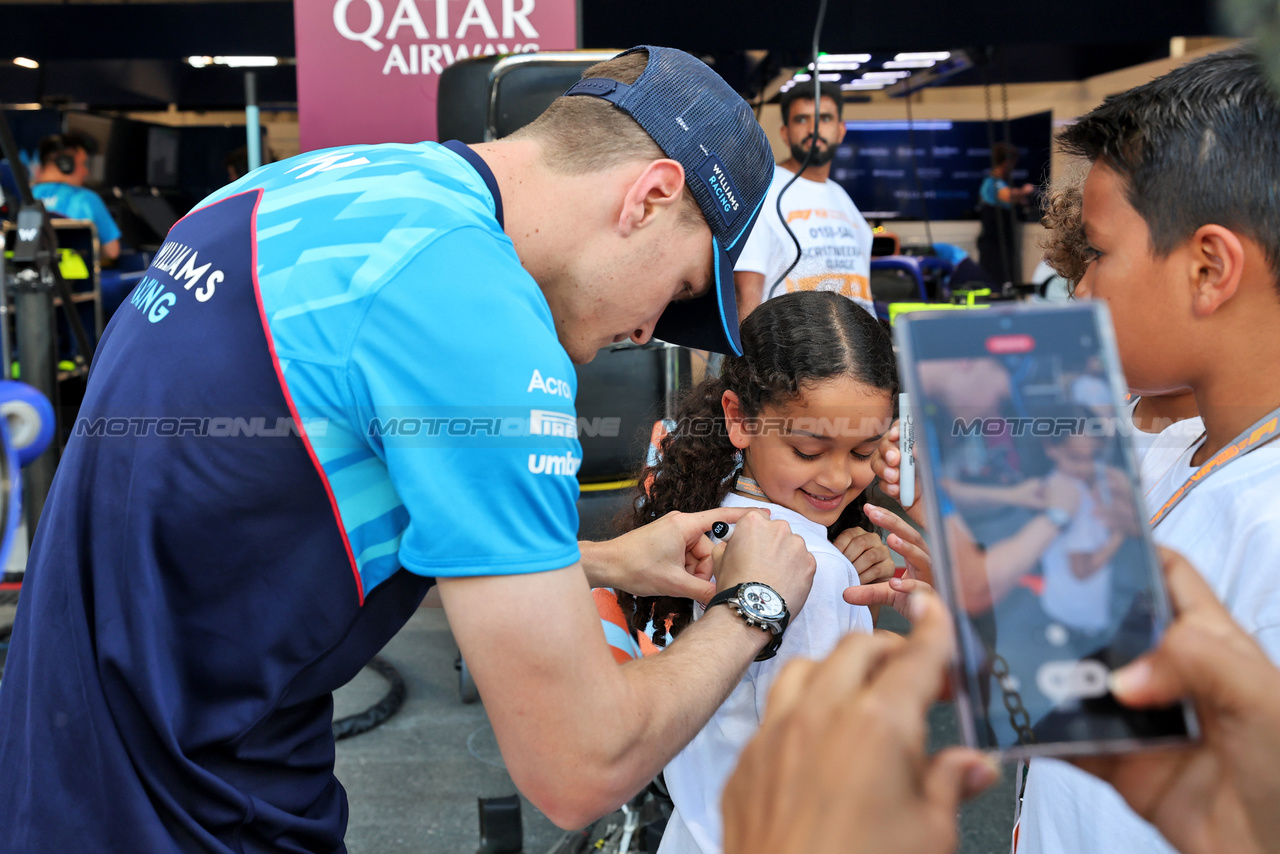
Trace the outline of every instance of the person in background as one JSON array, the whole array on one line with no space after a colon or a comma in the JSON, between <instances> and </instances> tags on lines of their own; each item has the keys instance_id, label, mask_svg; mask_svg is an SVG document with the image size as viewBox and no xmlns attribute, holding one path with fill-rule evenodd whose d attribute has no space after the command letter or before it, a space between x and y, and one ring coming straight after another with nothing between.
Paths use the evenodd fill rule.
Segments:
<instances>
[{"instance_id":1,"label":"person in background","mask_svg":"<svg viewBox=\"0 0 1280 854\"><path fill-rule=\"evenodd\" d=\"M980 186L978 208L982 225L977 244L980 265L997 284L1019 281L1020 276L1016 208L1030 200L1036 189L1029 183L1015 188L1009 184L1019 153L1017 148L1007 143L999 142L991 148L992 168Z\"/></svg>"},{"instance_id":2,"label":"person in background","mask_svg":"<svg viewBox=\"0 0 1280 854\"><path fill-rule=\"evenodd\" d=\"M820 89L815 132L814 87L799 84L781 96L780 103L783 123L780 134L791 155L777 167L756 228L752 232L734 269L740 320L746 317L758 304L779 294L804 290L829 290L851 299L874 314L869 285L872 230L841 185L830 179L832 162L847 130L841 118L843 102L839 85L824 83ZM782 210L778 210L778 195L795 176L800 175L782 195ZM800 241L799 261L795 241Z\"/></svg>"},{"instance_id":3,"label":"person in background","mask_svg":"<svg viewBox=\"0 0 1280 854\"><path fill-rule=\"evenodd\" d=\"M45 137L39 144L39 166L33 179L32 193L35 198L44 201L46 209L67 218L92 220L97 230L101 256L104 260L113 261L119 257L121 232L99 195L84 185L90 173L88 163L89 157L97 151L97 142L87 134L73 133Z\"/></svg>"}]
</instances>

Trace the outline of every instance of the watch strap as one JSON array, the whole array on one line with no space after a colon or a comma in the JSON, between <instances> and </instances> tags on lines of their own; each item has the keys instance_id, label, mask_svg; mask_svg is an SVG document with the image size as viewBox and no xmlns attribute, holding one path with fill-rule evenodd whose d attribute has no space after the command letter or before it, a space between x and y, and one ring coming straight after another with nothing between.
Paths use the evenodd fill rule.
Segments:
<instances>
[{"instance_id":1,"label":"watch strap","mask_svg":"<svg viewBox=\"0 0 1280 854\"><path fill-rule=\"evenodd\" d=\"M731 599L737 596L738 591L738 587L731 587L717 593L708 602L705 609L708 610L714 606L727 603Z\"/></svg>"},{"instance_id":2,"label":"watch strap","mask_svg":"<svg viewBox=\"0 0 1280 854\"><path fill-rule=\"evenodd\" d=\"M767 660L776 656L782 642L783 632L772 635L770 640L757 656L753 659L758 662Z\"/></svg>"},{"instance_id":3,"label":"watch strap","mask_svg":"<svg viewBox=\"0 0 1280 854\"><path fill-rule=\"evenodd\" d=\"M790 613L785 603L783 599L783 614L779 622L779 630L775 633L771 633L771 639L756 657L754 661L763 661L771 658L776 655L781 644L783 635L790 622ZM728 603L729 601L738 597L739 591L743 584L719 592L709 600L705 610L709 610L714 606Z\"/></svg>"}]
</instances>

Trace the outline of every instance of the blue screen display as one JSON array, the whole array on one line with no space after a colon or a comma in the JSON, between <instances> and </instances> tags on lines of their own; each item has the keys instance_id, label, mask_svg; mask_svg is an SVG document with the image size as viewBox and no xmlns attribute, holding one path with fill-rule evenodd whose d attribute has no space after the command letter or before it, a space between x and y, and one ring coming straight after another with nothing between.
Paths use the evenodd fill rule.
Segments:
<instances>
[{"instance_id":1,"label":"blue screen display","mask_svg":"<svg viewBox=\"0 0 1280 854\"><path fill-rule=\"evenodd\" d=\"M837 150L831 173L867 219L924 219L939 220L975 219L979 188L990 167L990 143L986 121L915 120L909 127L907 121L848 121L845 139ZM1052 130L1052 115L1048 111L1009 121L1009 139L1021 151L1010 183L1016 186L1025 183L1040 184L1048 179ZM992 129L997 140L1004 139L1003 122L996 122Z\"/></svg>"}]
</instances>

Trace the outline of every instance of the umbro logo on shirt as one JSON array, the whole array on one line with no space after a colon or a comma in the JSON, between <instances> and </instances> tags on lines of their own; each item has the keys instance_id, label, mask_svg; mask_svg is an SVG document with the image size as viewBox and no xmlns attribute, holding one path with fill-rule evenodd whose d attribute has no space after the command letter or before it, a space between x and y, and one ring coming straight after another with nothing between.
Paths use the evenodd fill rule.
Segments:
<instances>
[{"instance_id":1,"label":"umbro logo on shirt","mask_svg":"<svg viewBox=\"0 0 1280 854\"><path fill-rule=\"evenodd\" d=\"M540 455L530 454L528 458L528 468L531 473L558 476L575 477L582 463L581 459L571 451L563 455L540 454Z\"/></svg>"}]
</instances>

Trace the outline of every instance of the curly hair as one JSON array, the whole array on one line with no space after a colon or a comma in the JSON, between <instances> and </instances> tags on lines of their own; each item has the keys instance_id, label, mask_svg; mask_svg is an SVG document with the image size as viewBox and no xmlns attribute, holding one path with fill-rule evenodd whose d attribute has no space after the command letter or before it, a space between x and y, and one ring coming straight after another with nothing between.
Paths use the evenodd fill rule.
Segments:
<instances>
[{"instance_id":1,"label":"curly hair","mask_svg":"<svg viewBox=\"0 0 1280 854\"><path fill-rule=\"evenodd\" d=\"M1149 227L1152 255L1163 258L1205 224L1214 222L1258 243L1277 285L1280 289L1280 104L1271 88L1266 70L1255 45L1245 45L1199 58L1149 82L1105 99L1103 103L1057 136L1063 151L1094 164L1101 162L1122 180L1128 202Z\"/></svg>"},{"instance_id":2,"label":"curly hair","mask_svg":"<svg viewBox=\"0 0 1280 854\"><path fill-rule=\"evenodd\" d=\"M1045 251L1045 261L1074 288L1084 275L1089 261L1088 247L1082 217L1082 188L1078 182L1051 191L1045 198L1041 223L1049 232L1042 242L1042 247Z\"/></svg>"},{"instance_id":3,"label":"curly hair","mask_svg":"<svg viewBox=\"0 0 1280 854\"><path fill-rule=\"evenodd\" d=\"M766 406L782 405L801 399L806 385L828 378L847 376L866 386L887 391L896 402L898 380L890 337L884 326L854 301L830 292L794 292L767 301L749 315L741 326L743 356L727 356L720 377L711 377L692 389L679 406L675 427L661 442L657 462L643 468L631 510L620 519L618 526L623 533L653 521L671 511L696 512L718 507L732 488L741 463L737 448L731 443L720 400L726 390L736 393L744 416L757 418ZM692 600L669 597L639 597L620 591L616 595L632 631L640 634L651 624L654 644L663 645L667 635L676 636L692 621ZM861 508L866 501L859 495L829 531L829 537L854 524L870 527Z\"/></svg>"}]
</instances>

